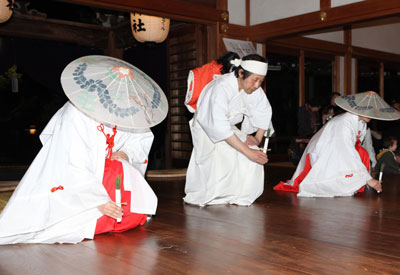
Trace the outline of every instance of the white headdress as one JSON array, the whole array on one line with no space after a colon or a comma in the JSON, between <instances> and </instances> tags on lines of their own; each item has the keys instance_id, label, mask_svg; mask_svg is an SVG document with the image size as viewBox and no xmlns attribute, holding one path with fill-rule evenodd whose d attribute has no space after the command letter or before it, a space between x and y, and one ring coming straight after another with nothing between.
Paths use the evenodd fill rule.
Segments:
<instances>
[{"instance_id":1,"label":"white headdress","mask_svg":"<svg viewBox=\"0 0 400 275\"><path fill-rule=\"evenodd\" d=\"M231 60L231 64L232 64L236 67L242 66L241 67L244 69L252 73L253 73L266 76L268 69L268 63L263 62L254 60L249 60L233 59L235 60Z\"/></svg>"}]
</instances>

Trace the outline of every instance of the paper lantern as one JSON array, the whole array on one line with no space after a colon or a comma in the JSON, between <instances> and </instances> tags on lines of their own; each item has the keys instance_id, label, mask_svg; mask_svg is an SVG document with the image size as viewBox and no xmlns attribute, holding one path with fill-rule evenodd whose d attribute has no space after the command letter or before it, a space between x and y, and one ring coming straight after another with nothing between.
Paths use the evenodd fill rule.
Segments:
<instances>
[{"instance_id":1,"label":"paper lantern","mask_svg":"<svg viewBox=\"0 0 400 275\"><path fill-rule=\"evenodd\" d=\"M9 20L13 12L13 7L14 9L13 3L14 5L14 0L0 0L0 23L3 23Z\"/></svg>"},{"instance_id":2,"label":"paper lantern","mask_svg":"<svg viewBox=\"0 0 400 275\"><path fill-rule=\"evenodd\" d=\"M170 23L170 18L165 18L159 17L146 15L138 13L131 13L130 18L131 16L131 27L133 35L137 41L142 42L153 42L160 43L164 41L167 37L169 31Z\"/></svg>"}]
</instances>

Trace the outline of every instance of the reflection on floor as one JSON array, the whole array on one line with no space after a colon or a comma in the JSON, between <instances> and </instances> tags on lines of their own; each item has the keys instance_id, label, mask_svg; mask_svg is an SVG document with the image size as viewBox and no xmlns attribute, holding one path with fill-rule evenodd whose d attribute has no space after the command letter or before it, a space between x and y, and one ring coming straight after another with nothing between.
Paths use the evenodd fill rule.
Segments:
<instances>
[{"instance_id":1,"label":"reflection on floor","mask_svg":"<svg viewBox=\"0 0 400 275\"><path fill-rule=\"evenodd\" d=\"M104 234L75 245L12 245L0 247L0 274L165 274L400 274L400 212L398 206L400 176L383 175L384 192L378 194L372 190L367 190L352 197L328 198L299 198L292 192L276 192L272 188L278 181L290 178L295 168L267 164L266 169L265 191L262 196L250 207L241 207L230 205L199 207L184 204L182 200L184 193L184 180L149 181L159 200L157 214L143 226L123 233L115 234Z\"/></svg>"}]
</instances>

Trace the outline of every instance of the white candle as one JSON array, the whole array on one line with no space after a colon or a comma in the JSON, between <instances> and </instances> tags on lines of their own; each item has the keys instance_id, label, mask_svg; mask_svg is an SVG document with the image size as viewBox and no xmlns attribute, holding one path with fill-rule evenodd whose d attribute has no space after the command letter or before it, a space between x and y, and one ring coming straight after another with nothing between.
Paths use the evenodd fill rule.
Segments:
<instances>
[{"instance_id":1,"label":"white candle","mask_svg":"<svg viewBox=\"0 0 400 275\"><path fill-rule=\"evenodd\" d=\"M381 183L383 175L384 167L385 167L385 163L382 163L380 168L379 179L380 184Z\"/></svg>"},{"instance_id":2,"label":"white candle","mask_svg":"<svg viewBox=\"0 0 400 275\"><path fill-rule=\"evenodd\" d=\"M119 206L121 207L121 177L119 174L115 180L115 203ZM122 218L117 218L117 223L121 222Z\"/></svg>"},{"instance_id":3,"label":"white candle","mask_svg":"<svg viewBox=\"0 0 400 275\"><path fill-rule=\"evenodd\" d=\"M263 150L264 153L267 153L268 148L268 144L270 135L270 129L268 129L267 132L264 145Z\"/></svg>"},{"instance_id":4,"label":"white candle","mask_svg":"<svg viewBox=\"0 0 400 275\"><path fill-rule=\"evenodd\" d=\"M115 201L117 205L121 206L121 191L120 189L116 189L115 192L115 200L117 201ZM117 223L121 222L122 218L117 218Z\"/></svg>"}]
</instances>

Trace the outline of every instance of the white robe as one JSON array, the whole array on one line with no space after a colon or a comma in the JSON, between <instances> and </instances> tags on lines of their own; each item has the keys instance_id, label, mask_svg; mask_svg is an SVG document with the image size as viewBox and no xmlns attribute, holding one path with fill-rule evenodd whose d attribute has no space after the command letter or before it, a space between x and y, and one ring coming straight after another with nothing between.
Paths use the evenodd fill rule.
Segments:
<instances>
[{"instance_id":1,"label":"white robe","mask_svg":"<svg viewBox=\"0 0 400 275\"><path fill-rule=\"evenodd\" d=\"M259 128L267 130L271 125L272 110L264 91L260 88L250 94L239 91L237 79L232 72L222 76L212 81L205 87L200 96L197 105L197 110L190 124L194 148L191 157L186 178L184 202L197 205L226 204L250 205L262 194L264 183L264 166L251 161L244 155L229 145L225 140L234 134L244 142L247 134L255 133ZM237 129L234 125L240 123L243 119L241 130Z\"/></svg>"},{"instance_id":2,"label":"white robe","mask_svg":"<svg viewBox=\"0 0 400 275\"><path fill-rule=\"evenodd\" d=\"M331 120L313 136L306 148L295 172L291 180L287 184L291 184L304 169L307 153L310 157L311 170L300 184L298 196L309 197L323 197L346 196L351 196L364 185L371 177L355 148L358 133L360 130L360 140L362 140L366 131L366 123L358 119L358 116L350 113L345 113L335 117Z\"/></svg>"},{"instance_id":3,"label":"white robe","mask_svg":"<svg viewBox=\"0 0 400 275\"><path fill-rule=\"evenodd\" d=\"M71 103L67 102L52 118L40 136L43 146L17 187L0 216L0 244L21 243L77 243L86 238L93 239L97 220L102 215L96 207L110 201L110 199L102 183L106 152L106 139L103 133L96 129L99 123L88 117L75 108ZM141 205L143 210L154 214L157 203L157 199L143 177L147 166L148 155L153 139L153 135L149 129L142 133L130 133L117 130L113 151L124 151L129 157L130 161L140 172L124 161L124 187L133 189L132 185L139 185L150 201ZM52 187L62 186L63 190L51 191ZM112 129L105 127L105 133L112 133Z\"/></svg>"}]
</instances>

